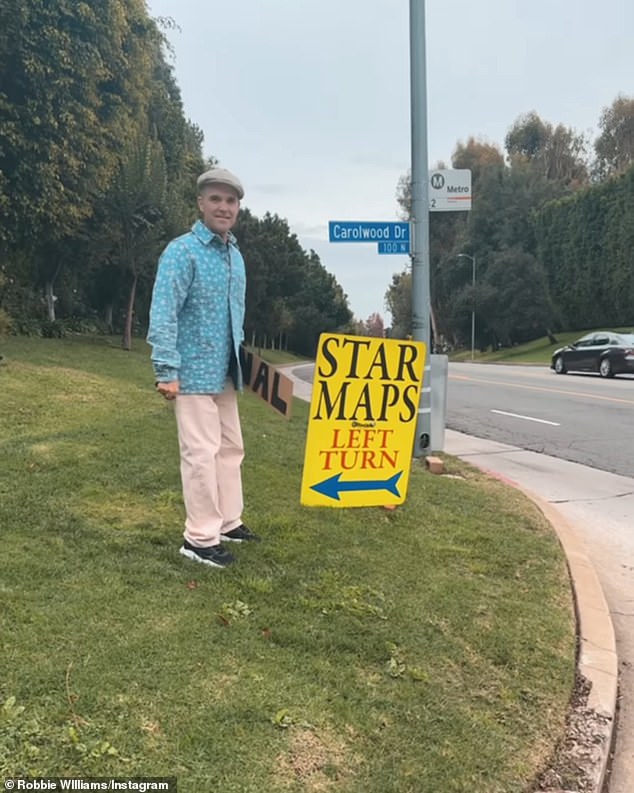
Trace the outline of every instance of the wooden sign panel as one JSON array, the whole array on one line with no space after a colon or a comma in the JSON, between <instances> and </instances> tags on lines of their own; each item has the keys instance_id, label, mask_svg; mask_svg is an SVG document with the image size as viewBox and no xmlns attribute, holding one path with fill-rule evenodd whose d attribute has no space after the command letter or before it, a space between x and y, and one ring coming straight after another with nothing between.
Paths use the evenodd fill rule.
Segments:
<instances>
[{"instance_id":1,"label":"wooden sign panel","mask_svg":"<svg viewBox=\"0 0 634 793\"><path fill-rule=\"evenodd\" d=\"M281 373L273 366L262 360L259 356L243 347L240 347L240 361L245 387L252 391L271 406L275 410L287 419L291 417L293 390L293 383L291 379Z\"/></svg>"}]
</instances>

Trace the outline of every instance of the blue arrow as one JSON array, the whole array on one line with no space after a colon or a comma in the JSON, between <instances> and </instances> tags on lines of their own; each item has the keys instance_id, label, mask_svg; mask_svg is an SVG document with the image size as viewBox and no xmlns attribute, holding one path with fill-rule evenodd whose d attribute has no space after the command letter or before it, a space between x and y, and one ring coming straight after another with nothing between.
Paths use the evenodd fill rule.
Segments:
<instances>
[{"instance_id":1,"label":"blue arrow","mask_svg":"<svg viewBox=\"0 0 634 793\"><path fill-rule=\"evenodd\" d=\"M395 496L400 497L397 484L403 472L401 471L390 478L385 480L369 480L341 482L341 472L321 482L310 487L319 493L335 500L340 500L340 492L351 491L378 490L386 489Z\"/></svg>"}]
</instances>

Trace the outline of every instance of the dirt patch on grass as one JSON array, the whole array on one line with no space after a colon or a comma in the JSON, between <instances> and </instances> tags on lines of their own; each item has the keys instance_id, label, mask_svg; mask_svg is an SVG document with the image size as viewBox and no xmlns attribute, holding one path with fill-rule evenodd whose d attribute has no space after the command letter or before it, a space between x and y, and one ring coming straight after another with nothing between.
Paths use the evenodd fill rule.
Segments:
<instances>
[{"instance_id":1,"label":"dirt patch on grass","mask_svg":"<svg viewBox=\"0 0 634 793\"><path fill-rule=\"evenodd\" d=\"M283 783L285 782L290 786L298 782L302 783L302 789L311 793L319 793L333 789L345 778L354 774L354 767L358 761L354 760L345 742L333 734L323 731L318 732L308 728L292 727L288 734L289 749L276 757L278 775Z\"/></svg>"}]
</instances>

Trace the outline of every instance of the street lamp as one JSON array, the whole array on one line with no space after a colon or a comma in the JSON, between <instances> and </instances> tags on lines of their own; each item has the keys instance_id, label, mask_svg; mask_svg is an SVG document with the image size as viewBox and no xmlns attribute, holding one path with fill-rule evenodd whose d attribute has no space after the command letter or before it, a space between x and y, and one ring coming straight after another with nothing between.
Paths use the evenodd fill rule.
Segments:
<instances>
[{"instance_id":1,"label":"street lamp","mask_svg":"<svg viewBox=\"0 0 634 793\"><path fill-rule=\"evenodd\" d=\"M472 276L473 298L471 321L471 360L474 361L475 349L475 296L476 274L476 256L463 253L461 253L457 254L457 258L466 258L471 260L472 264Z\"/></svg>"}]
</instances>

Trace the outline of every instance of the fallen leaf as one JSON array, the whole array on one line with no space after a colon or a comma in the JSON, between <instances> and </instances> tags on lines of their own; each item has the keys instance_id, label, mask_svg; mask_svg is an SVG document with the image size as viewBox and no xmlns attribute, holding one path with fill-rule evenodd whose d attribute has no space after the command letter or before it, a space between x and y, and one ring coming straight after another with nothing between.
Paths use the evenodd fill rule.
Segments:
<instances>
[{"instance_id":1,"label":"fallen leaf","mask_svg":"<svg viewBox=\"0 0 634 793\"><path fill-rule=\"evenodd\" d=\"M142 729L147 732L155 736L161 735L160 725L156 722L148 721L144 721L142 725Z\"/></svg>"}]
</instances>

